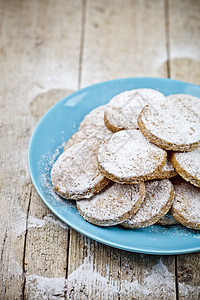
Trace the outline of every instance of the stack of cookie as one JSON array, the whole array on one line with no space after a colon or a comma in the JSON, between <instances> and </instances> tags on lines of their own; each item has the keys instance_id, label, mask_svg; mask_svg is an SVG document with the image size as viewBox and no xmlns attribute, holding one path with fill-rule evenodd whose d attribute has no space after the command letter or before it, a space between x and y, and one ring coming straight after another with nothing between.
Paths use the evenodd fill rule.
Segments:
<instances>
[{"instance_id":1,"label":"stack of cookie","mask_svg":"<svg viewBox=\"0 0 200 300\"><path fill-rule=\"evenodd\" d=\"M85 117L81 123L78 131L68 141L63 152L53 166L51 173L51 178L54 189L62 198L76 200L78 210L81 216L90 223L101 226L110 226L120 224L127 228L136 228L145 227L157 223L163 225L171 225L179 223L190 228L200 229L200 111L200 99L189 95L171 95L167 97L155 90L149 89L135 89L118 94L106 105L96 108ZM168 179L176 176L175 180Z\"/></svg>"}]
</instances>

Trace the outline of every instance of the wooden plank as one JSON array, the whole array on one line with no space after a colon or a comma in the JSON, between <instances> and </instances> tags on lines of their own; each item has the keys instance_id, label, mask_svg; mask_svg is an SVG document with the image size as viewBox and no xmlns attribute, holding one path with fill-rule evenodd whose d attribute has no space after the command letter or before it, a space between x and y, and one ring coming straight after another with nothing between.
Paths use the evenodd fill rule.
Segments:
<instances>
[{"instance_id":1,"label":"wooden plank","mask_svg":"<svg viewBox=\"0 0 200 300\"><path fill-rule=\"evenodd\" d=\"M170 72L172 78L183 80L193 83L200 84L200 17L199 19L200 11L200 2L196 1L178 0L175 1L169 0L169 33L170 55ZM184 300L191 299L196 300L200 298L200 253L196 253L194 254L180 255L176 257L177 273L177 294L179 300Z\"/></svg>"},{"instance_id":2,"label":"wooden plank","mask_svg":"<svg viewBox=\"0 0 200 300\"><path fill-rule=\"evenodd\" d=\"M50 213L36 194L32 186L27 167L27 151L30 138L37 121L46 110L68 92L78 87L79 54L81 30L81 2L70 0L66 2L62 0L54 1L47 0L41 1L37 0L23 1L4 1L0 0L0 62L1 78L0 82L1 148L1 169L0 174L1 208L0 216L1 224L0 240L1 248L1 269L0 299L16 299L27 298L34 299L34 293L39 290L39 296L51 292L49 277L54 277L53 281L59 283L59 289L55 289L55 294L62 294L65 283L68 231Z\"/></svg>"},{"instance_id":3,"label":"wooden plank","mask_svg":"<svg viewBox=\"0 0 200 300\"><path fill-rule=\"evenodd\" d=\"M200 84L200 19L200 2L197 0L182 0L184 1L179 0L173 1L174 0L169 0L169 34L170 56L170 62L171 78L178 79L197 84Z\"/></svg>"},{"instance_id":4,"label":"wooden plank","mask_svg":"<svg viewBox=\"0 0 200 300\"><path fill-rule=\"evenodd\" d=\"M81 87L101 81L120 77L137 76L167 76L167 58L165 25L164 1L118 1L116 6L116 1L88 1L86 9L85 26L83 44L81 74ZM67 299L165 299L175 299L175 268L174 257L142 255L118 250L98 243L83 236L71 229L68 268L67 293Z\"/></svg>"},{"instance_id":5,"label":"wooden plank","mask_svg":"<svg viewBox=\"0 0 200 300\"><path fill-rule=\"evenodd\" d=\"M167 76L167 61L164 19L164 3L156 1L117 1L94 1L84 2L86 15L81 16L81 1L15 1L1 1L0 2L0 51L1 57L0 66L2 77L0 83L1 105L1 162L0 183L2 200L1 211L1 231L0 235L1 253L1 274L0 299L19 299L23 297L29 299L61 299L65 298L84 299L128 299L133 297L137 299L175 299L174 258L133 254L108 247L92 241L71 229L69 254L67 253L68 229L52 215L43 204L32 187L26 165L27 149L31 133L36 123L45 111L60 98L73 89L107 79L131 76ZM179 299L198 299L199 287L199 254L178 256L177 263ZM194 77L191 82L195 82L198 71L191 72L193 65L172 60L171 64L172 78L182 67L181 76L185 70ZM180 22L181 15L175 10L177 16L173 17L173 3L170 2L169 18L171 23ZM197 27L192 25L190 32L192 41ZM86 31L82 30L82 40L80 34L83 21L86 20ZM184 35L180 38L177 32L177 40L180 45ZM193 1L195 11L198 9L197 1ZM79 58L80 42L83 47ZM171 37L171 46L173 50L173 41ZM183 23L179 23L179 31ZM155 40L159 43L155 48ZM67 283L64 279L68 275ZM79 67L79 59L82 63Z\"/></svg>"},{"instance_id":6,"label":"wooden plank","mask_svg":"<svg viewBox=\"0 0 200 300\"><path fill-rule=\"evenodd\" d=\"M167 68L166 63L167 58L166 51L164 1L134 1L136 0L117 1L111 0L107 1L89 1L86 17L86 25L83 54L82 74L81 81L81 86L85 86L91 84L101 81L117 78L134 76L161 77L166 77Z\"/></svg>"},{"instance_id":7,"label":"wooden plank","mask_svg":"<svg viewBox=\"0 0 200 300\"><path fill-rule=\"evenodd\" d=\"M199 300L200 298L200 253L195 253L193 254L181 255L177 256L177 280L178 294L179 300L188 300L186 299Z\"/></svg>"},{"instance_id":8,"label":"wooden plank","mask_svg":"<svg viewBox=\"0 0 200 300\"><path fill-rule=\"evenodd\" d=\"M65 298L66 286L66 268L68 256L67 252L69 233L68 227L56 218L43 203L34 189L32 191L30 206L28 210L27 228L25 238L24 269L24 281L23 294L25 298L32 299L47 297L57 297L61 299ZM35 120L38 121L48 109L60 99L72 92L72 90L54 89L38 95L31 101L30 106L31 113Z\"/></svg>"},{"instance_id":9,"label":"wooden plank","mask_svg":"<svg viewBox=\"0 0 200 300\"><path fill-rule=\"evenodd\" d=\"M57 295L60 299L65 297L65 283L67 259L68 235L68 227L56 218L42 202L35 190L33 190L31 200L30 208L28 216L27 229L25 244L26 247L24 259L24 297L28 299L43 299L45 296L50 298Z\"/></svg>"},{"instance_id":10,"label":"wooden plank","mask_svg":"<svg viewBox=\"0 0 200 300\"><path fill-rule=\"evenodd\" d=\"M130 299L175 299L175 293L174 256L164 256L142 255L118 250L93 241L72 230L70 238L69 267L67 285L67 299L80 299L95 299L95 295L99 299Z\"/></svg>"},{"instance_id":11,"label":"wooden plank","mask_svg":"<svg viewBox=\"0 0 200 300\"><path fill-rule=\"evenodd\" d=\"M119 284L119 277L116 281L114 272L118 274L120 267L119 255L117 250L113 250L109 247L96 242L72 230L71 233L70 238L69 259L67 285L67 299L114 299L118 296ZM111 255L115 253L117 255Z\"/></svg>"}]
</instances>

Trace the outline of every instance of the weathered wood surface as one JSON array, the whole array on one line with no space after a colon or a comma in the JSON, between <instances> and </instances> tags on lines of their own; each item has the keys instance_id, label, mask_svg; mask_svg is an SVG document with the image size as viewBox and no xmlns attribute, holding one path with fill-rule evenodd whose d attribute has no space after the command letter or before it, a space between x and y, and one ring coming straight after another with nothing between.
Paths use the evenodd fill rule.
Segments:
<instances>
[{"instance_id":1,"label":"weathered wood surface","mask_svg":"<svg viewBox=\"0 0 200 300\"><path fill-rule=\"evenodd\" d=\"M170 52L169 71L171 78L178 79L194 83L200 85L200 1L176 1L170 0L168 5L169 13L169 46ZM200 253L194 253L196 254L180 255L176 256L176 270L177 278L176 285L178 299L182 300L193 299L200 299Z\"/></svg>"},{"instance_id":2,"label":"weathered wood surface","mask_svg":"<svg viewBox=\"0 0 200 300\"><path fill-rule=\"evenodd\" d=\"M0 173L1 203L0 219L1 224L0 241L1 252L0 273L0 299L185 299L199 299L200 295L200 257L198 253L186 255L166 256L143 255L122 251L103 245L83 236L60 222L45 206L33 188L27 169L27 150L31 134L38 121L48 108L65 95L79 88L101 81L120 77L141 76L169 77L200 84L200 1L167 1L112 0L84 1L17 0L9 1L0 0L0 91L1 169Z\"/></svg>"}]
</instances>

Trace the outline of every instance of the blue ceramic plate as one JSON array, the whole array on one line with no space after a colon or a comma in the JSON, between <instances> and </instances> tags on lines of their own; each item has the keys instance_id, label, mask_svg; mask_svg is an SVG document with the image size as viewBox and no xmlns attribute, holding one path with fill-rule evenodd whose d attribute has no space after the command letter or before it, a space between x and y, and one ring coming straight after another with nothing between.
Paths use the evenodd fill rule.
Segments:
<instances>
[{"instance_id":1,"label":"blue ceramic plate","mask_svg":"<svg viewBox=\"0 0 200 300\"><path fill-rule=\"evenodd\" d=\"M200 251L200 231L191 230L181 226L172 226L168 227L155 225L142 229L126 229L116 226L103 228L91 224L85 221L78 213L74 202L65 200L55 194L50 181L50 173L52 165L62 151L65 143L76 130L77 132L80 122L87 113L98 106L107 103L115 95L126 90L141 88L152 88L162 92L166 95L178 93L182 93L189 94L200 97L200 87L192 84L168 79L146 78L129 78L109 81L94 85L78 91L63 99L51 108L43 117L37 126L31 139L29 150L29 169L33 183L38 193L44 202L52 212L64 222L81 233L95 240L113 247L135 252L154 254L178 254Z\"/></svg>"}]
</instances>

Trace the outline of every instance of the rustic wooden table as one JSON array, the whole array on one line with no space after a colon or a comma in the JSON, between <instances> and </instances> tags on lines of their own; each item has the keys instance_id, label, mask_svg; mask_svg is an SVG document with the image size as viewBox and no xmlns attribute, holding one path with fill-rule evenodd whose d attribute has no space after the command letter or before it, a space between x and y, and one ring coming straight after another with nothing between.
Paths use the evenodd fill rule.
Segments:
<instances>
[{"instance_id":1,"label":"rustic wooden table","mask_svg":"<svg viewBox=\"0 0 200 300\"><path fill-rule=\"evenodd\" d=\"M200 299L200 253L184 255L160 256L136 254L118 250L98 243L78 233L65 225L50 212L37 194L31 182L27 166L27 154L30 137L37 123L47 109L63 97L77 89L99 82L115 78L144 76L153 77L167 77L200 84L200 1L196 0L106 0L0 0L0 61L1 159L0 184L1 188L0 233L1 256L0 269L0 299L159 299Z\"/></svg>"}]
</instances>

